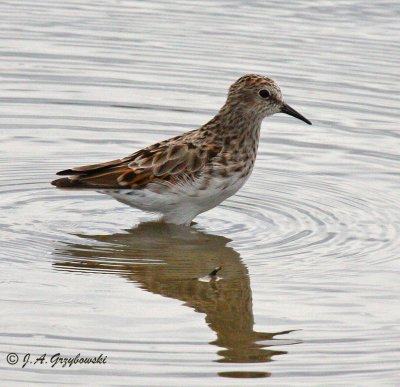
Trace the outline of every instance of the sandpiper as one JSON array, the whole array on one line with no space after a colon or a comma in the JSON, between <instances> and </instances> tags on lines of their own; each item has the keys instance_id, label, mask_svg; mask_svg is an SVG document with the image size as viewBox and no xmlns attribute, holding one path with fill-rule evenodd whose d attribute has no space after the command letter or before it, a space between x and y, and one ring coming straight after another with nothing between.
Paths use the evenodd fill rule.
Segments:
<instances>
[{"instance_id":1,"label":"sandpiper","mask_svg":"<svg viewBox=\"0 0 400 387\"><path fill-rule=\"evenodd\" d=\"M119 201L142 210L162 214L163 221L176 224L189 225L197 215L213 208L238 191L245 183L252 171L256 157L262 120L266 117L278 113L286 113L311 125L311 122L284 102L280 89L272 79L254 74L250 74L242 77L232 84L229 90L226 102L214 118L200 128L149 146L123 158L103 163L78 167L61 171L57 175L69 176L51 182L57 187L67 188L91 189L110 195Z\"/></svg>"}]
</instances>

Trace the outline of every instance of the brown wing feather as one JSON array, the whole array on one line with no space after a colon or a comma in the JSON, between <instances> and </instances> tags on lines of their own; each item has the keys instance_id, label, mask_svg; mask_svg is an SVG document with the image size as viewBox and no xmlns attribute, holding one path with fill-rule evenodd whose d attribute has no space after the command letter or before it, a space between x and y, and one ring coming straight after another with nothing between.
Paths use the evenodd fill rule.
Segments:
<instances>
[{"instance_id":1,"label":"brown wing feather","mask_svg":"<svg viewBox=\"0 0 400 387\"><path fill-rule=\"evenodd\" d=\"M187 178L192 177L197 174L204 164L209 161L210 153L201 150L192 144L179 144L171 143L159 143L139 151L125 158L104 163L89 165L61 171L56 174L71 176L53 181L52 184L61 188L134 188L138 189L143 188L151 182L165 183L169 181L176 181L183 177Z\"/></svg>"},{"instance_id":2,"label":"brown wing feather","mask_svg":"<svg viewBox=\"0 0 400 387\"><path fill-rule=\"evenodd\" d=\"M115 160L103 163L83 166L78 167L57 172L56 174L61 176L66 175L68 176L73 175L79 175L83 173L98 172L101 170L106 169L113 166L121 164L121 159L116 159L118 160Z\"/></svg>"}]
</instances>

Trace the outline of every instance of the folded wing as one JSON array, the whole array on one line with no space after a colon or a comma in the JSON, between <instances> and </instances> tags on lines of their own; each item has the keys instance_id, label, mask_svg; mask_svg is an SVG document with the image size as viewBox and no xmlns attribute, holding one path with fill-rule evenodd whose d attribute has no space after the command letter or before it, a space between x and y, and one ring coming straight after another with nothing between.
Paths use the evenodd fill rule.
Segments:
<instances>
[{"instance_id":1,"label":"folded wing","mask_svg":"<svg viewBox=\"0 0 400 387\"><path fill-rule=\"evenodd\" d=\"M201 169L211 156L214 156L219 152L215 149L207 148L205 149L197 147L191 143L180 144L174 143L159 143L139 151L125 158L98 164L89 165L65 170L58 172L56 175L69 176L52 181L52 184L61 188L90 188L94 189L107 188L114 188L140 189L145 187L152 182L162 183L171 182L175 182L180 179L194 178L199 174Z\"/></svg>"}]
</instances>

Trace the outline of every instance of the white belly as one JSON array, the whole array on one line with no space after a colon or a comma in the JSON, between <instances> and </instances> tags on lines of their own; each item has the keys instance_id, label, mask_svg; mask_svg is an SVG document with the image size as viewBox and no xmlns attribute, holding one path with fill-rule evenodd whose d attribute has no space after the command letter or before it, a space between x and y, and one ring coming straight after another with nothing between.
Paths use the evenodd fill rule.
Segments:
<instances>
[{"instance_id":1,"label":"white belly","mask_svg":"<svg viewBox=\"0 0 400 387\"><path fill-rule=\"evenodd\" d=\"M102 190L100 192L110 195L122 203L150 212L161 213L164 221L171 223L189 225L194 218L199 214L213 208L229 197L236 193L243 185L249 177L241 178L237 175L227 179L223 179L218 177L211 180L206 189L199 189L199 184L194 184L182 185L175 187L159 190L160 186L154 185L142 190L131 190L127 189L111 190Z\"/></svg>"}]
</instances>

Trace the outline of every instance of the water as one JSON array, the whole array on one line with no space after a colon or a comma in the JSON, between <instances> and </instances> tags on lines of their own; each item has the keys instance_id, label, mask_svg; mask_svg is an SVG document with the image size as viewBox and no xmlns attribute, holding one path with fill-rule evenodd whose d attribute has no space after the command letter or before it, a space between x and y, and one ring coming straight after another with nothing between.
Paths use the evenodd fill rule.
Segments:
<instances>
[{"instance_id":1,"label":"water","mask_svg":"<svg viewBox=\"0 0 400 387\"><path fill-rule=\"evenodd\" d=\"M187 2L163 2L68 0L56 1L1 1L2 27L0 45L0 125L1 258L0 265L1 334L0 368L3 385L49 385L222 386L350 386L395 386L400 379L399 329L400 315L398 306L400 233L399 126L400 7L397 2L326 1L268 2L255 1ZM288 116L278 115L265 121L255 171L243 190L217 208L199 216L191 229L155 224L153 216L127 207L100 194L62 191L48 185L59 169L122 157L144 146L201 125L211 118L223 103L228 85L240 76L253 71L277 79L288 102L313 122L311 127ZM107 364L51 368L50 364L29 364L22 369L21 358L30 352L32 358L59 353L63 355L107 355ZM218 266L223 266L216 279L197 280ZM16 365L7 364L6 355L12 351L21 357Z\"/></svg>"}]
</instances>

